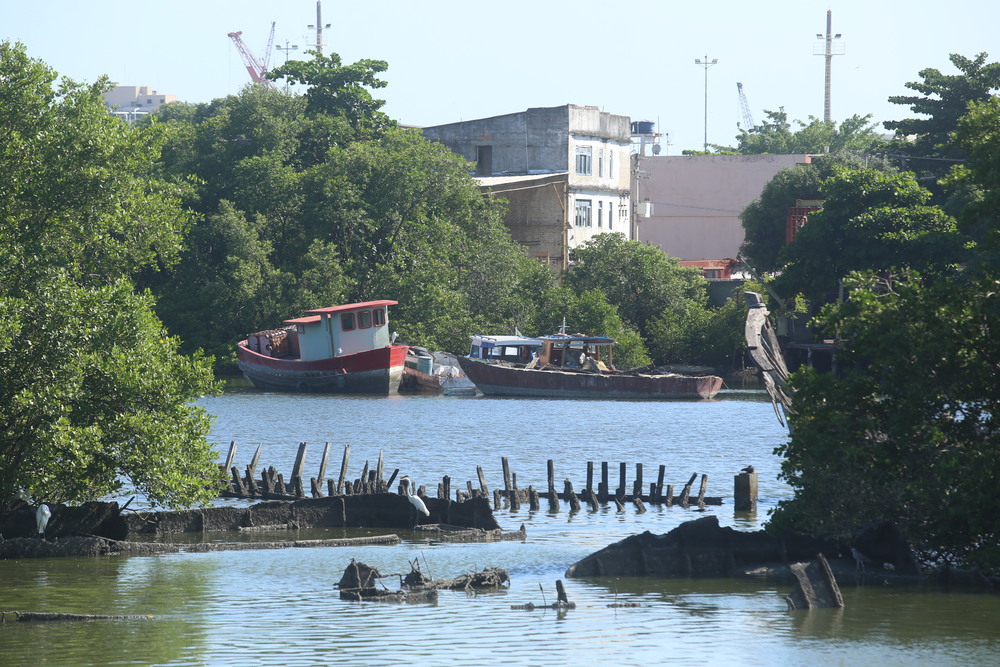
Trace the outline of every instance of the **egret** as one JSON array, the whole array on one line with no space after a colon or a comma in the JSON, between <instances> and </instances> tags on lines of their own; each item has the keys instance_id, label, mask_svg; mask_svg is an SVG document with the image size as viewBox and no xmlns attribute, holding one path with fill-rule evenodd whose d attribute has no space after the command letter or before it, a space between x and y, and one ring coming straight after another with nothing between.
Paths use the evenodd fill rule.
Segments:
<instances>
[{"instance_id":1,"label":"egret","mask_svg":"<svg viewBox=\"0 0 1000 667\"><path fill-rule=\"evenodd\" d=\"M414 508L426 516L430 516L430 513L424 503L415 493L415 486L407 476L405 476L400 479L400 483L404 490L404 493L407 499Z\"/></svg>"},{"instance_id":2,"label":"egret","mask_svg":"<svg viewBox=\"0 0 1000 667\"><path fill-rule=\"evenodd\" d=\"M856 562L856 569L864 570L866 563L871 563L872 561L869 557L858 550L853 546L851 546L851 551L852 555Z\"/></svg>"},{"instance_id":3,"label":"egret","mask_svg":"<svg viewBox=\"0 0 1000 667\"><path fill-rule=\"evenodd\" d=\"M38 534L44 538L44 531L51 516L51 512L48 506L43 503L36 509L36 522Z\"/></svg>"}]
</instances>

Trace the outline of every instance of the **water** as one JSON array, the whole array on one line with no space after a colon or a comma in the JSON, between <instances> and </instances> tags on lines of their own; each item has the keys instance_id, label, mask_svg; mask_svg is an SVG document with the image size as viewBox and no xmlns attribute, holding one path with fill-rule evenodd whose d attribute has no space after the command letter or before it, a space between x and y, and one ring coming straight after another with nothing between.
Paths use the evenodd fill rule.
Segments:
<instances>
[{"instance_id":1,"label":"water","mask_svg":"<svg viewBox=\"0 0 1000 667\"><path fill-rule=\"evenodd\" d=\"M611 509L549 512L545 501L541 511L498 511L497 520L510 531L525 523L527 540L484 544L453 544L401 530L402 545L160 555L147 557L0 562L0 610L152 615L151 620L0 625L0 663L7 665L194 665L278 663L286 665L407 663L413 665L572 664L799 665L975 665L998 664L1000 597L841 580L845 609L788 613L783 597L792 589L787 582L718 579L563 579L574 610L515 610L512 605L553 603L556 583L570 564L615 541L644 530L661 533L703 514L695 509L649 507L645 514ZM262 443L261 464L289 473L300 441L309 443L305 471L315 476L324 442L332 442L328 476L338 475L344 443L351 443L350 477L384 453L386 475L396 468L433 490L443 475L451 476L453 490L477 481L476 466L482 466L490 488L502 487L501 456L507 456L520 486L546 486L546 460L553 459L558 489L568 476L578 490L584 486L587 461L609 461L612 487L618 484L618 463L627 462L629 488L641 462L647 489L661 463L678 491L694 472L708 474L707 496L725 496L727 504L705 508L723 524L747 530L759 529L769 509L790 490L776 479L779 463L772 451L786 437L764 395L751 391L727 391L711 402L601 402L409 396L370 398L231 393L202 401L218 417L213 434L222 457L230 441L238 442L237 465L242 468ZM437 603L407 605L341 602L334 586L352 557L376 567L384 574L407 572L414 558L431 577L447 578L493 566L510 570L511 586L495 592L441 592ZM759 472L760 504L757 515L734 516L731 503L733 474L751 462ZM337 537L354 533L340 529L300 531L302 538ZM247 539L237 535L208 535L209 540ZM639 607L608 607L626 601ZM283 539L286 533L253 539Z\"/></svg>"}]
</instances>

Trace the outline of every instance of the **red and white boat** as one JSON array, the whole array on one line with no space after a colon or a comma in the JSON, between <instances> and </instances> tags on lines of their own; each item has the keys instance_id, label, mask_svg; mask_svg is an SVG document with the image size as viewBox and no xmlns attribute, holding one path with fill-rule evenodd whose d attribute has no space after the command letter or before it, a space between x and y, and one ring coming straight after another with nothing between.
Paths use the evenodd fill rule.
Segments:
<instances>
[{"instance_id":1,"label":"red and white boat","mask_svg":"<svg viewBox=\"0 0 1000 667\"><path fill-rule=\"evenodd\" d=\"M237 345L238 365L243 373L256 387L264 390L333 393L389 394L397 391L402 377L408 346L394 344L388 325L387 307L399 303L389 299L326 307L307 311L304 317L285 320L281 328L250 334Z\"/></svg>"}]
</instances>

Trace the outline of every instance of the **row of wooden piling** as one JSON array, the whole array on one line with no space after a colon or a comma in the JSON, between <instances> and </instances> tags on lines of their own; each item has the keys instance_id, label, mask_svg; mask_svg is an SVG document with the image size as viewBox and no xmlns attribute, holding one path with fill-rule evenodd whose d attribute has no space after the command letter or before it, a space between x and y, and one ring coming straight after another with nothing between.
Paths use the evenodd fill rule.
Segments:
<instances>
[{"instance_id":1,"label":"row of wooden piling","mask_svg":"<svg viewBox=\"0 0 1000 667\"><path fill-rule=\"evenodd\" d=\"M607 462L600 463L600 480L594 462L588 462L585 486L578 494L569 478L563 481L562 490L557 492L554 462L550 458L547 462L547 488L542 492L529 485L526 489L519 488L516 473L511 470L507 457L501 457L504 487L490 493L482 466L477 466L478 488L470 480L465 483L465 490L456 489L454 497L458 503L476 497L492 498L495 511L505 506L515 511L526 503L532 511L539 509L542 501L547 500L550 511L559 511L561 501L568 503L575 512L585 503L595 510L600 506L614 503L620 511L627 504L633 504L640 512L645 511L647 503L669 507L673 505L685 506L723 505L723 498L706 496L707 476L702 473L696 495L694 488L699 473L693 473L676 496L674 484L665 484L666 466L659 465L656 481L649 483L647 492L643 484L643 465L636 462L634 482L627 487L627 463L619 463L617 487L611 488L611 468ZM230 472L231 478L227 487L221 492L222 497L293 500L307 497L303 474L307 442L300 443L289 482L272 467L261 471L259 481L256 477L261 451L260 445L242 475L233 464L237 444L232 441L223 469ZM376 467L370 468L367 460L360 477L352 481L347 476L352 446L345 445L339 475L336 480L325 478L331 446L327 441L323 450L318 476L308 479L310 497L333 496L389 492L399 473L398 467L385 481L383 454L380 450ZM736 477L735 489L737 509L756 510L756 475L751 474L753 485L748 484L744 473ZM436 498L448 499L452 497L451 478L444 475L436 491ZM416 495L427 497L426 488L421 486Z\"/></svg>"}]
</instances>

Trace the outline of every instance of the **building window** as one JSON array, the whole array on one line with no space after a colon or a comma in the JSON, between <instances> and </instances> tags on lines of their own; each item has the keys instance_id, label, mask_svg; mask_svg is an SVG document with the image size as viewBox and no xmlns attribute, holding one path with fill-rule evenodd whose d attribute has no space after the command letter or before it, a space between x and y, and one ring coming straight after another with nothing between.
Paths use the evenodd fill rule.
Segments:
<instances>
[{"instance_id":1,"label":"building window","mask_svg":"<svg viewBox=\"0 0 1000 667\"><path fill-rule=\"evenodd\" d=\"M603 218L604 210L602 201L598 201L598 210L597 219L598 227L601 228L603 227Z\"/></svg>"},{"instance_id":2,"label":"building window","mask_svg":"<svg viewBox=\"0 0 1000 667\"><path fill-rule=\"evenodd\" d=\"M582 175L591 175L592 171L592 148L588 146L585 147L581 146L576 148L576 173Z\"/></svg>"},{"instance_id":3,"label":"building window","mask_svg":"<svg viewBox=\"0 0 1000 667\"><path fill-rule=\"evenodd\" d=\"M604 149L599 149L598 154L598 176L603 178L604 172Z\"/></svg>"},{"instance_id":4,"label":"building window","mask_svg":"<svg viewBox=\"0 0 1000 667\"><path fill-rule=\"evenodd\" d=\"M609 148L608 155L608 173L609 177L614 178L614 150ZM610 225L610 217L609 219L609 227Z\"/></svg>"},{"instance_id":5,"label":"building window","mask_svg":"<svg viewBox=\"0 0 1000 667\"><path fill-rule=\"evenodd\" d=\"M575 227L591 227L592 225L591 213L592 209L592 200L576 200L576 214Z\"/></svg>"}]
</instances>

